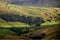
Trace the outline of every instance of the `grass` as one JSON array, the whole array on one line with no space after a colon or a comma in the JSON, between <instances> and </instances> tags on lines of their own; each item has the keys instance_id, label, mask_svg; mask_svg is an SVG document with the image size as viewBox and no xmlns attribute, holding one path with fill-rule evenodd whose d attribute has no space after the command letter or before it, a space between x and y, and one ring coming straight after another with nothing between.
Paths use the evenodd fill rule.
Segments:
<instances>
[{"instance_id":1,"label":"grass","mask_svg":"<svg viewBox=\"0 0 60 40\"><path fill-rule=\"evenodd\" d=\"M58 22L52 21L50 22L46 22L40 25L51 25L58 24Z\"/></svg>"},{"instance_id":2,"label":"grass","mask_svg":"<svg viewBox=\"0 0 60 40\"><path fill-rule=\"evenodd\" d=\"M14 26L15 27L30 27L30 25L24 23L18 22L8 22L9 24Z\"/></svg>"},{"instance_id":3,"label":"grass","mask_svg":"<svg viewBox=\"0 0 60 40\"><path fill-rule=\"evenodd\" d=\"M15 34L16 33L9 30L5 29L0 29L0 35L6 34L4 35L8 34L7 35L11 34Z\"/></svg>"},{"instance_id":4,"label":"grass","mask_svg":"<svg viewBox=\"0 0 60 40\"><path fill-rule=\"evenodd\" d=\"M1 19L0 20L0 27L11 27L7 22Z\"/></svg>"},{"instance_id":5,"label":"grass","mask_svg":"<svg viewBox=\"0 0 60 40\"><path fill-rule=\"evenodd\" d=\"M57 22L53 21L49 22L46 22L42 24L41 25L40 27L42 28L52 26L50 25L54 25L59 24L57 20Z\"/></svg>"},{"instance_id":6,"label":"grass","mask_svg":"<svg viewBox=\"0 0 60 40\"><path fill-rule=\"evenodd\" d=\"M0 27L30 27L30 25L24 23L18 22L7 22L1 19L0 22Z\"/></svg>"}]
</instances>

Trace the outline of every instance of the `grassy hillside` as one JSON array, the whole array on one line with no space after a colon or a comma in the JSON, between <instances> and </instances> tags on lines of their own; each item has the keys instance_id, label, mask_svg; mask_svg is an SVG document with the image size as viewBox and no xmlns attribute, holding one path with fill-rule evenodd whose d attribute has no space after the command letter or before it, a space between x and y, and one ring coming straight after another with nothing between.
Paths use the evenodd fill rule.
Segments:
<instances>
[{"instance_id":1,"label":"grassy hillside","mask_svg":"<svg viewBox=\"0 0 60 40\"><path fill-rule=\"evenodd\" d=\"M29 25L24 23L18 22L7 22L1 19L0 20L0 27L31 27Z\"/></svg>"},{"instance_id":2,"label":"grassy hillside","mask_svg":"<svg viewBox=\"0 0 60 40\"><path fill-rule=\"evenodd\" d=\"M42 28L44 27L46 28L46 27L50 27L52 25L60 24L60 8L52 8L50 7L50 8L48 7L17 6L17 5L8 4L8 5L6 3L0 3L0 37L2 37L3 38L4 37L4 38L10 38L10 36L12 36L12 38L16 38L17 37L17 38L21 38L19 37L21 35L24 37L26 33L29 33L30 34L32 32L36 31L37 29L38 31L42 31L40 30ZM38 33L36 32L36 33ZM37 28L38 28L38 29ZM40 29L39 28L40 28ZM6 34L6 35L5 35ZM18 35L19 35L19 36Z\"/></svg>"},{"instance_id":3,"label":"grassy hillside","mask_svg":"<svg viewBox=\"0 0 60 40\"><path fill-rule=\"evenodd\" d=\"M0 3L0 14L16 14L17 15L23 16L24 15L25 17L32 16L33 18L40 17L46 22L41 25L49 25L48 23L50 23L51 24L52 23L52 24L57 24L57 21L56 22L59 13L60 14L59 12L60 12L59 10L60 10L60 8L48 8L47 6L45 9L44 7L32 7L32 6L17 6L17 5L8 4L7 6L6 4L3 3ZM2 20L3 21L3 23L2 22L0 22L1 26L5 26L6 27L6 25L9 26L13 25L13 26L23 26L25 25L28 26L28 24L25 24L25 23L20 23L20 22L8 22L7 24L5 21L3 21L3 19L0 19L0 21ZM50 20L51 22L49 22ZM11 24L11 25L8 25ZM8 23L10 23L8 24ZM53 23L52 22L53 22Z\"/></svg>"}]
</instances>

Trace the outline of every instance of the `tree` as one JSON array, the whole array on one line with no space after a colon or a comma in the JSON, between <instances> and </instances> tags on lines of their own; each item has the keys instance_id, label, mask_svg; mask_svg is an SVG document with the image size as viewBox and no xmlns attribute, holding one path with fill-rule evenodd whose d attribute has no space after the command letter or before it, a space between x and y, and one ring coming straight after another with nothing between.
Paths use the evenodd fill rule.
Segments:
<instances>
[{"instance_id":1,"label":"tree","mask_svg":"<svg viewBox=\"0 0 60 40\"><path fill-rule=\"evenodd\" d=\"M28 16L27 19L26 19L28 24L31 25L33 24L33 20L32 16Z\"/></svg>"},{"instance_id":2,"label":"tree","mask_svg":"<svg viewBox=\"0 0 60 40\"><path fill-rule=\"evenodd\" d=\"M35 19L35 26L37 27L41 25L43 22L44 24L44 20L42 18L38 17Z\"/></svg>"},{"instance_id":3,"label":"tree","mask_svg":"<svg viewBox=\"0 0 60 40\"><path fill-rule=\"evenodd\" d=\"M47 21L50 22L52 21L48 19Z\"/></svg>"}]
</instances>

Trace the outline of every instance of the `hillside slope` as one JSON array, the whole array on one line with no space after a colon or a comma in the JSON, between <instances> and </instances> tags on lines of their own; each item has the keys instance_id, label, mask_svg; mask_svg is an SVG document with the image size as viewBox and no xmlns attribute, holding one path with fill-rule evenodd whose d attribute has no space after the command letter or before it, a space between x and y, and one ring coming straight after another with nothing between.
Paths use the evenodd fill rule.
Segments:
<instances>
[{"instance_id":1,"label":"hillside slope","mask_svg":"<svg viewBox=\"0 0 60 40\"><path fill-rule=\"evenodd\" d=\"M59 24L57 25L53 25L49 27L40 29L35 29L37 30L30 33L25 34L26 36L32 40L32 39L45 40L50 40L54 39L52 40L60 39L60 33L59 35L60 31L60 25Z\"/></svg>"},{"instance_id":2,"label":"hillside slope","mask_svg":"<svg viewBox=\"0 0 60 40\"><path fill-rule=\"evenodd\" d=\"M31 38L32 39L36 37L37 39L37 37L42 39L42 38L45 39L45 38L49 39L52 37L53 39L55 36L54 36L56 32L58 34L59 32L57 31L60 31L59 29L60 29L59 25L60 27L59 23L60 25L60 8L54 8L48 7L50 8L46 7L40 7L26 6L20 6L9 4L4 3L0 3L0 40L2 38L6 39L4 38L8 39L7 38L12 39L16 38L14 39L22 39L20 38L25 39L30 39ZM50 36L50 34L51 34L53 36ZM52 34L50 33L54 33ZM11 38L11 36L12 36L12 37ZM48 36L49 36L49 37L48 38ZM57 35L58 36L57 34L56 37ZM43 38L43 37L44 37L44 38Z\"/></svg>"},{"instance_id":3,"label":"hillside slope","mask_svg":"<svg viewBox=\"0 0 60 40\"><path fill-rule=\"evenodd\" d=\"M1 19L4 20L5 19L5 22L6 20L9 20L9 19L6 19L6 18L9 18L11 16L12 18L10 18L10 20L12 20L13 21L14 18L16 23L16 20L19 20L17 19L18 18L20 19L18 16L21 16L23 19L24 20L24 18L23 17L25 17L25 19L27 21L26 18L31 19L31 20L35 20L39 18L40 19L41 18L41 21L43 19L46 22L40 25L48 25L49 22L51 26L52 24L58 24L58 22L57 22L57 17L59 17L60 14L60 11L59 10L60 10L60 8L44 8L44 7L32 7L32 6L17 6L17 5L8 4L8 5L4 4L4 3L0 3L0 15L4 14L3 15L6 15L9 16L9 17L6 17L6 16L5 17L3 16L3 18L2 18L2 16L0 16ZM10 26L14 24L14 26L16 26L15 23L12 23ZM17 18L14 16L14 17L12 17L13 15L16 15L17 16ZM12 14L12 16L11 15L10 16L6 14ZM25 23L26 24L26 22L23 21L23 23ZM20 25L19 21L18 24ZM3 25L4 23L0 25ZM8 22L11 23L11 22ZM3 18L5 18L3 19ZM18 16L17 16L18 15ZM14 17L15 17L15 18ZM30 21L30 20L29 20ZM21 22L21 21L20 21ZM34 23L34 22L33 22ZM28 23L29 24L29 23ZM24 24L23 25L24 25Z\"/></svg>"}]
</instances>

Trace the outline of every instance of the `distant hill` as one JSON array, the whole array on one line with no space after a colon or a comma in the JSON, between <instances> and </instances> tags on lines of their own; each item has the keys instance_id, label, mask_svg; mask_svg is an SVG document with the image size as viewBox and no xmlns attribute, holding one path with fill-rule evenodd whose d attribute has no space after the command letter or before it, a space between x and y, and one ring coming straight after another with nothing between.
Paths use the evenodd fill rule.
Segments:
<instances>
[{"instance_id":1,"label":"distant hill","mask_svg":"<svg viewBox=\"0 0 60 40\"><path fill-rule=\"evenodd\" d=\"M2 2L0 2L0 40L2 38L2 39L7 39L8 38L8 39L25 39L25 40L30 38L41 38L42 39L42 38L45 39L45 38L48 38L49 39L49 38L52 38L52 37L55 38L55 36L58 36L60 31L59 28L60 29L60 27L59 27L60 25L59 24L60 24L60 8L55 8L55 7L36 7L36 6L34 7L34 6L18 6L18 5L13 5L13 4L6 4L6 3L2 3ZM53 34L51 34L52 32ZM55 33L57 33L56 35ZM51 34L51 36L49 34ZM58 24L58 25L57 24ZM58 35L57 34L58 34ZM46 36L45 36L46 35ZM45 37L44 36L45 36ZM28 38L27 38L28 37ZM44 38L43 37L44 37Z\"/></svg>"},{"instance_id":2,"label":"distant hill","mask_svg":"<svg viewBox=\"0 0 60 40\"><path fill-rule=\"evenodd\" d=\"M7 2L13 4L19 5L32 6L37 6L50 7L60 7L60 0L0 0L0 1Z\"/></svg>"}]
</instances>

